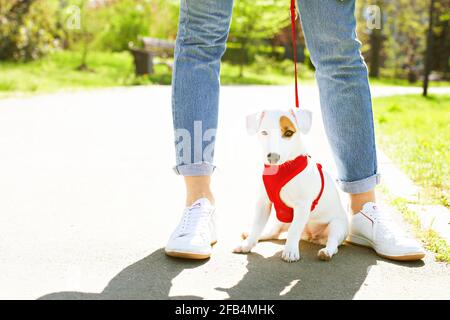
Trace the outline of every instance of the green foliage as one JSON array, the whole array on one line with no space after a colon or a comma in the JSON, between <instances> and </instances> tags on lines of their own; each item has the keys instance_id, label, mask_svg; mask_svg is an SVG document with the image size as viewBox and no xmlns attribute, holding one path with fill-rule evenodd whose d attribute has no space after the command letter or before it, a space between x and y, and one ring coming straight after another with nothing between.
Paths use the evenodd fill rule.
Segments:
<instances>
[{"instance_id":1,"label":"green foliage","mask_svg":"<svg viewBox=\"0 0 450 320\"><path fill-rule=\"evenodd\" d=\"M385 187L382 193L385 193L387 197L389 204L402 214L405 220L412 225L414 232L420 239L424 244L426 249L434 253L437 261L445 262L450 263L450 245L442 238L441 238L437 232L430 228L428 229L423 228L421 221L419 217L415 211L411 209L407 200L403 198L398 197L394 197Z\"/></svg>"},{"instance_id":2,"label":"green foliage","mask_svg":"<svg viewBox=\"0 0 450 320\"><path fill-rule=\"evenodd\" d=\"M178 2L173 0L118 0L111 5L104 8L99 14L99 18L105 22L103 30L99 35L99 49L118 51L128 50L130 43L137 43L139 36L148 36L165 39L174 39L176 35L178 10Z\"/></svg>"},{"instance_id":3,"label":"green foliage","mask_svg":"<svg viewBox=\"0 0 450 320\"><path fill-rule=\"evenodd\" d=\"M240 56L240 76L243 76L243 65L249 61L253 61L255 52L254 47L276 35L279 31L290 23L287 7L287 2L283 0L276 0L272 1L266 0L240 0L234 2L233 17L232 24L230 30L229 40L239 44Z\"/></svg>"},{"instance_id":4,"label":"green foliage","mask_svg":"<svg viewBox=\"0 0 450 320\"><path fill-rule=\"evenodd\" d=\"M80 63L81 52L65 50L53 52L41 59L24 64L13 62L0 62L0 98L14 94L50 92L65 89L94 88L120 86L156 84L163 84L167 85L171 83L171 69L163 64L156 64L154 74L137 78L134 74L134 68L132 56L129 52L119 52L121 53L91 51L87 57L87 64L94 71L90 72L84 72L76 69ZM243 78L236 77L239 66L223 63L221 73L221 83L225 85L230 84L263 84L267 85L278 84L292 84L293 65L291 61L276 62L258 57L254 63L247 66L247 72ZM301 64L300 69L301 82L310 84L313 80L313 73Z\"/></svg>"},{"instance_id":5,"label":"green foliage","mask_svg":"<svg viewBox=\"0 0 450 320\"><path fill-rule=\"evenodd\" d=\"M233 19L230 31L230 39L239 42L246 41L255 42L270 38L279 32L279 31L290 23L287 2L283 0L276 0L272 1L264 0L241 0L235 2L233 10Z\"/></svg>"},{"instance_id":6,"label":"green foliage","mask_svg":"<svg viewBox=\"0 0 450 320\"><path fill-rule=\"evenodd\" d=\"M80 62L80 63L76 68L82 71L93 71L88 67L87 60L88 54L97 39L97 34L98 30L103 30L100 28L104 27L102 19L97 19L97 9L89 6L90 2L89 0L73 0L71 8L75 7L80 9L72 12L71 14L75 15L74 20L79 19L79 25L68 26L69 30L76 42L78 42L81 47L82 52Z\"/></svg>"},{"instance_id":7,"label":"green foliage","mask_svg":"<svg viewBox=\"0 0 450 320\"><path fill-rule=\"evenodd\" d=\"M164 39L175 39L178 20L179 0L108 0L102 1L80 0L0 0L0 60L27 61L37 59L58 48L75 50L79 52L79 67L84 70L95 71L87 64L89 51L122 51L128 49L129 42L136 42L139 36L149 36ZM427 25L429 0L400 1L380 0L371 1L363 0L357 2L358 34L363 43L362 50L371 70L374 63L371 59L378 50L380 73L374 76L382 78L420 79L422 71ZM239 65L239 68L227 68L236 72L232 75L244 77L244 65L252 66L247 69L251 76L239 81L246 83L257 80L261 60L273 59L271 63L278 64L285 58L284 46L289 35L289 2L282 0L240 0L234 2L233 18L229 37L228 48L223 60ZM434 34L433 70L438 70L446 79L450 79L450 1L436 0L436 10ZM374 4L380 5L382 16L381 37L375 39L364 18L364 7ZM74 28L73 22L79 14L79 26ZM306 62L310 61L306 50ZM5 88L12 85L2 83Z\"/></svg>"},{"instance_id":8,"label":"green foliage","mask_svg":"<svg viewBox=\"0 0 450 320\"><path fill-rule=\"evenodd\" d=\"M22 0L0 0L0 60L29 61L40 57L58 46L58 33L55 22L55 13L57 10L56 2L51 0L50 1Z\"/></svg>"},{"instance_id":9,"label":"green foliage","mask_svg":"<svg viewBox=\"0 0 450 320\"><path fill-rule=\"evenodd\" d=\"M130 54L126 52L120 53L108 53L92 51L87 58L88 65L96 71L94 72L83 72L76 69L79 66L81 53L77 51L57 51L49 54L44 58L24 64L12 62L0 62L0 97L10 95L14 93L50 92L64 89L93 88L129 85L133 83L134 79L132 58Z\"/></svg>"},{"instance_id":10,"label":"green foliage","mask_svg":"<svg viewBox=\"0 0 450 320\"><path fill-rule=\"evenodd\" d=\"M450 95L437 95L426 98L421 96L408 95L401 96L378 98L374 99L374 111L377 129L378 139L383 149L391 159L395 159L410 177L418 184L423 187L427 198L446 206L450 207L450 148L448 142L450 138Z\"/></svg>"},{"instance_id":11,"label":"green foliage","mask_svg":"<svg viewBox=\"0 0 450 320\"><path fill-rule=\"evenodd\" d=\"M81 10L81 28L77 29L70 29L66 31L69 41L69 46L83 52L83 62L89 50L123 51L128 49L131 43L136 43L140 36L149 36L158 37L166 39L175 37L177 20L178 8L175 0L164 1L160 0L117 0L95 7L90 6L90 2L86 0L71 0L71 5L77 5Z\"/></svg>"},{"instance_id":12,"label":"green foliage","mask_svg":"<svg viewBox=\"0 0 450 320\"><path fill-rule=\"evenodd\" d=\"M369 64L369 69L374 66L372 51L378 49L373 46L372 37L378 31L368 28L367 17L367 6L376 5L381 8L381 45L377 52L381 62L381 75L396 78L407 78L412 82L418 80L423 71L424 65L424 56L428 26L430 0L399 0L395 1L385 0L363 0L357 1L358 35L363 44L362 52ZM434 69L449 73L448 63L450 52L450 39L449 24L447 16L450 9L450 2L437 0L434 34L435 44L433 57L438 57L440 62L434 61Z\"/></svg>"},{"instance_id":13,"label":"green foliage","mask_svg":"<svg viewBox=\"0 0 450 320\"><path fill-rule=\"evenodd\" d=\"M150 15L150 1L120 0L100 12L98 17L106 23L99 37L100 37L101 47L108 50L117 51L128 50L130 42L137 42L139 36L149 36L151 16Z\"/></svg>"},{"instance_id":14,"label":"green foliage","mask_svg":"<svg viewBox=\"0 0 450 320\"><path fill-rule=\"evenodd\" d=\"M397 78L401 77L406 78L410 73L412 77L419 69L423 68L422 63L426 37L427 6L428 2L423 0L415 1L414 6L410 1L404 0L395 1L381 0L377 0L376 5L380 7L381 32L380 45L378 54L382 63L382 68L392 71L390 75ZM365 19L367 12L367 6L375 4L374 1L364 0L357 2L360 23L358 35L364 44L362 48L363 54L368 58L369 64L369 68L374 67L371 58L373 55L371 43L371 36L379 31L368 28L368 24Z\"/></svg>"},{"instance_id":15,"label":"green foliage","mask_svg":"<svg viewBox=\"0 0 450 320\"><path fill-rule=\"evenodd\" d=\"M221 72L221 84L227 85L240 84L278 85L292 85L294 72L292 60L278 61L257 55L254 62L252 64L246 65L246 70L244 76L238 77L240 67L241 66L227 63L222 63ZM298 66L299 75L301 84L312 84L314 81L314 74L307 66L300 64Z\"/></svg>"},{"instance_id":16,"label":"green foliage","mask_svg":"<svg viewBox=\"0 0 450 320\"><path fill-rule=\"evenodd\" d=\"M448 142L450 138L450 95L439 95L426 97L411 95L378 98L374 99L374 110L378 140L382 147L389 157L397 162L401 167L422 189L419 205L436 202L445 206L450 207L450 185L449 181L450 149ZM387 190L383 188L390 204L403 214L404 218L413 225L415 232L424 243L426 248L435 253L438 261L450 262L450 245L432 229L424 229L417 214L405 199L392 196Z\"/></svg>"},{"instance_id":17,"label":"green foliage","mask_svg":"<svg viewBox=\"0 0 450 320\"><path fill-rule=\"evenodd\" d=\"M178 2L175 0L116 0L112 2L97 8L92 8L83 11L89 21L85 21L85 26L88 30L92 29L94 37L91 44L93 48L97 50L118 51L128 50L130 43L136 43L140 36L148 36L165 39L174 39L176 35L178 12ZM72 46L76 46L79 41L75 40Z\"/></svg>"},{"instance_id":18,"label":"green foliage","mask_svg":"<svg viewBox=\"0 0 450 320\"><path fill-rule=\"evenodd\" d=\"M179 0L146 0L151 2L150 11L150 15L151 23L149 35L152 37L164 39L169 39L174 40L176 36L177 32L179 9Z\"/></svg>"},{"instance_id":19,"label":"green foliage","mask_svg":"<svg viewBox=\"0 0 450 320\"><path fill-rule=\"evenodd\" d=\"M59 47L81 50L80 64L84 66L89 50L103 50L120 51L127 50L130 42L136 42L139 36L149 36L167 39L174 39L176 35L178 11L178 0L118 0L102 2L95 2L88 0L0 0L0 59L7 59L19 61L27 61L36 59Z\"/></svg>"}]
</instances>

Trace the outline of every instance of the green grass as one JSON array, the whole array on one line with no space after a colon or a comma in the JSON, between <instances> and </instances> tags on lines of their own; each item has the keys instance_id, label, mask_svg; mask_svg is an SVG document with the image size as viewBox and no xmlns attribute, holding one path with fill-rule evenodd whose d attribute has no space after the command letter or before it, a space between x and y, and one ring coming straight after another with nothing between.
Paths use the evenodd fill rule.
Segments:
<instances>
[{"instance_id":1,"label":"green grass","mask_svg":"<svg viewBox=\"0 0 450 320\"><path fill-rule=\"evenodd\" d=\"M293 84L294 78L294 67L292 61L286 60L281 62L268 60L264 61L258 61L254 64L245 66L244 69L243 76L239 78L239 66L227 63L223 63L221 69L221 84L227 85L240 84L272 85L288 85ZM314 83L314 72L302 64L298 64L298 70L299 80L301 84L309 84Z\"/></svg>"},{"instance_id":2,"label":"green grass","mask_svg":"<svg viewBox=\"0 0 450 320\"><path fill-rule=\"evenodd\" d=\"M81 61L81 53L76 51L59 51L51 54L42 59L26 63L0 62L0 98L16 94L41 93L65 90L82 89L151 84L171 84L171 70L167 65L161 64L155 65L155 73L149 76L135 77L133 59L130 53L126 52L115 53L111 52L90 52L87 59L88 71L76 70Z\"/></svg>"},{"instance_id":3,"label":"green grass","mask_svg":"<svg viewBox=\"0 0 450 320\"><path fill-rule=\"evenodd\" d=\"M40 60L27 63L17 63L0 61L0 97L21 94L51 92L59 90L97 88L119 86L157 84L171 84L171 70L167 65L161 64L155 65L155 73L149 76L135 77L134 72L133 57L127 52L114 53L110 52L90 52L88 56L88 66L90 71L77 71L81 58L81 53L76 51L57 51ZM221 83L225 85L245 84L268 85L291 85L293 81L293 65L291 60L280 61L258 58L256 62L245 66L243 76L239 77L239 66L224 62L221 69ZM299 75L301 84L309 84L314 83L314 72L303 64L299 64ZM377 85L409 85L406 80L378 79L371 79L371 83ZM448 82L433 82L432 86L441 85L450 85ZM170 58L165 62L171 62Z\"/></svg>"},{"instance_id":4,"label":"green grass","mask_svg":"<svg viewBox=\"0 0 450 320\"><path fill-rule=\"evenodd\" d=\"M421 196L418 204L439 204L450 207L450 182L449 178L450 150L450 95L440 95L425 97L418 95L404 95L379 98L374 99L374 113L378 142L387 155L396 162L417 185L421 186ZM389 204L398 210L413 227L415 232L424 243L425 247L436 254L436 260L450 263L450 246L433 229L423 229L418 215L409 207L406 199L392 196L386 188L382 186L382 190L387 196Z\"/></svg>"},{"instance_id":5,"label":"green grass","mask_svg":"<svg viewBox=\"0 0 450 320\"><path fill-rule=\"evenodd\" d=\"M449 207L450 203L450 178L449 174L450 154L450 95L439 95L427 97L416 95L406 95L378 98L374 100L374 111L378 141L383 149L390 158L395 160L411 179L423 189L425 200Z\"/></svg>"},{"instance_id":6,"label":"green grass","mask_svg":"<svg viewBox=\"0 0 450 320\"><path fill-rule=\"evenodd\" d=\"M405 79L383 78L370 78L370 83L371 85L382 86L401 86L418 87L422 87L423 84L421 80L411 84ZM450 87L450 81L430 81L429 84L430 87Z\"/></svg>"},{"instance_id":7,"label":"green grass","mask_svg":"<svg viewBox=\"0 0 450 320\"><path fill-rule=\"evenodd\" d=\"M391 206L401 213L407 222L412 225L414 232L424 244L425 248L431 252L435 253L435 257L437 261L445 262L450 263L450 247L445 240L440 237L434 230L430 229L423 229L421 222L418 216L415 211L411 210L408 206L408 200L401 198L392 196L386 188L387 187L382 186L383 193L387 196L387 200Z\"/></svg>"},{"instance_id":8,"label":"green grass","mask_svg":"<svg viewBox=\"0 0 450 320\"><path fill-rule=\"evenodd\" d=\"M88 55L88 65L93 71L79 71L75 69L80 65L80 54L76 52L64 51L66 52L56 52L41 60L24 63L0 62L0 93L21 93L48 92L62 89L95 88L130 84L132 80L132 57L127 53L108 53L94 52Z\"/></svg>"},{"instance_id":9,"label":"green grass","mask_svg":"<svg viewBox=\"0 0 450 320\"><path fill-rule=\"evenodd\" d=\"M81 53L76 51L59 51L51 54L42 59L26 63L17 63L0 61L0 98L14 94L20 94L50 92L67 89L81 89L136 85L159 84L171 84L171 70L166 64L155 64L155 73L149 76L135 77L134 71L133 57L127 52L114 53L110 52L90 52L87 61L90 71L81 71L77 70L81 60ZM235 84L263 84L268 85L291 84L293 80L293 67L291 62L287 61L282 62L262 61L249 66L245 66L243 77L239 77L239 66L223 63L221 73L221 83L226 85ZM311 82L313 78L313 72L302 65L299 72L303 81ZM170 58L165 62L171 62Z\"/></svg>"}]
</instances>

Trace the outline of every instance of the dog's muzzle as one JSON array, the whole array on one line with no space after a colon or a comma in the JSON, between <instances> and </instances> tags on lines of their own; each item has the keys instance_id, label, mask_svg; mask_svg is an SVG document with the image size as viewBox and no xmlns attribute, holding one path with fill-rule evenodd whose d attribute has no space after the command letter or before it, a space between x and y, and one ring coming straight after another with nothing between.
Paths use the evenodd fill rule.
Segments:
<instances>
[{"instance_id":1,"label":"dog's muzzle","mask_svg":"<svg viewBox=\"0 0 450 320\"><path fill-rule=\"evenodd\" d=\"M270 164L276 164L280 159L280 155L277 153L268 153L267 155L267 159Z\"/></svg>"}]
</instances>

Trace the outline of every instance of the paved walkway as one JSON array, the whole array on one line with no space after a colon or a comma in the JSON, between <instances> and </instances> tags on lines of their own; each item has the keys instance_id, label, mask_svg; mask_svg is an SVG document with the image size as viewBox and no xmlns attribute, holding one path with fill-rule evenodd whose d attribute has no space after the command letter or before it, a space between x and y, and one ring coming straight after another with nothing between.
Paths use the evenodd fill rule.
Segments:
<instances>
[{"instance_id":1,"label":"paved walkway","mask_svg":"<svg viewBox=\"0 0 450 320\"><path fill-rule=\"evenodd\" d=\"M369 249L348 245L343 246L330 263L316 259L317 245L301 243L303 258L299 263L289 264L280 261L281 241L261 243L251 255L237 255L230 253L251 217L260 169L256 140L246 135L244 124L245 115L263 108L285 108L292 105L292 87L225 87L222 92L219 135L217 143L216 162L219 168L215 174L214 185L221 228L220 239L210 260L201 262L183 261L165 257L162 249L170 233L180 217L184 194L182 180L173 174L171 167L174 157L170 102L170 88L154 86L55 94L0 101L0 298L49 299L69 299L138 298L151 299L182 298L235 299L252 298L295 299L442 298L450 298L450 266L435 262L431 253L423 262L395 263L380 258ZM316 87L301 86L302 103L315 111L314 131L310 137L311 153L335 173L321 123ZM397 88L374 88L373 95L420 92L420 89Z\"/></svg>"}]
</instances>

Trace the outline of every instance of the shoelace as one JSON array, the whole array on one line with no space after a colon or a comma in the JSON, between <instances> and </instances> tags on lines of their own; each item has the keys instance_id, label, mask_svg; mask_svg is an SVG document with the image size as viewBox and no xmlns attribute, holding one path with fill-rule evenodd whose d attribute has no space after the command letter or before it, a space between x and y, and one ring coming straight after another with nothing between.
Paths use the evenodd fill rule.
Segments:
<instances>
[{"instance_id":1,"label":"shoelace","mask_svg":"<svg viewBox=\"0 0 450 320\"><path fill-rule=\"evenodd\" d=\"M200 208L186 208L183 215L178 233L178 236L183 236L194 233L198 233L204 235L208 230L208 221L204 221L210 217L210 211Z\"/></svg>"},{"instance_id":2,"label":"shoelace","mask_svg":"<svg viewBox=\"0 0 450 320\"><path fill-rule=\"evenodd\" d=\"M382 237L380 238L384 241L391 241L398 238L403 236L403 231L397 227L397 226L392 219L391 216L383 212L378 212L375 219L377 220L378 224L377 223L378 227L377 233Z\"/></svg>"}]
</instances>

